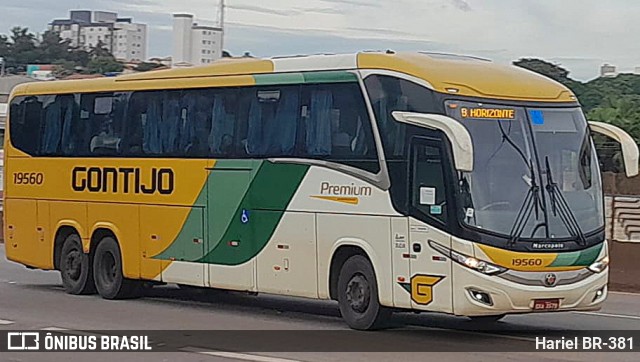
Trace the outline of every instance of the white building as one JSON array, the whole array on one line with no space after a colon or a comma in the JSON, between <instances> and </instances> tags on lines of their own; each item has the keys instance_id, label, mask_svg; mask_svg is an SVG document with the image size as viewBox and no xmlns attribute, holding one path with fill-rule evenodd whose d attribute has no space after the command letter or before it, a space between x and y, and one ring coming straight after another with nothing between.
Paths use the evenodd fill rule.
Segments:
<instances>
[{"instance_id":1,"label":"white building","mask_svg":"<svg viewBox=\"0 0 640 362\"><path fill-rule=\"evenodd\" d=\"M187 14L173 14L173 52L172 59L174 67L208 64L222 57L222 40L223 32L221 28L206 26L202 26L195 23L193 15Z\"/></svg>"},{"instance_id":2,"label":"white building","mask_svg":"<svg viewBox=\"0 0 640 362\"><path fill-rule=\"evenodd\" d=\"M131 19L121 19L115 26L113 45L113 55L118 59L126 61L144 61L146 58L146 49L147 45L146 41L147 37L147 28L146 24L140 24L132 23Z\"/></svg>"},{"instance_id":3,"label":"white building","mask_svg":"<svg viewBox=\"0 0 640 362\"><path fill-rule=\"evenodd\" d=\"M618 74L616 66L608 64L605 64L601 66L600 72L600 76L603 77L614 77Z\"/></svg>"},{"instance_id":4,"label":"white building","mask_svg":"<svg viewBox=\"0 0 640 362\"><path fill-rule=\"evenodd\" d=\"M49 29L58 32L62 39L69 40L71 46L83 48L89 50L100 43L119 60L127 62L138 61L145 61L147 54L147 28L146 24L133 23L131 18L119 18L117 13L112 12L79 10L70 12L70 18L53 20L49 25Z\"/></svg>"}]
</instances>

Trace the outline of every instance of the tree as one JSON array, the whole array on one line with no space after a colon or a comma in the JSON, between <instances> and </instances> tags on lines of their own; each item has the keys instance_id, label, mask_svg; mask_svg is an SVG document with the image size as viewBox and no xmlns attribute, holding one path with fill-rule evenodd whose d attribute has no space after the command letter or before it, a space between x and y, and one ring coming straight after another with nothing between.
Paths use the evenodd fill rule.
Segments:
<instances>
[{"instance_id":1,"label":"tree","mask_svg":"<svg viewBox=\"0 0 640 362\"><path fill-rule=\"evenodd\" d=\"M569 71L563 68L556 64L551 63L540 59L524 58L512 63L515 65L532 71L548 77L564 84L565 82L569 80Z\"/></svg>"},{"instance_id":2,"label":"tree","mask_svg":"<svg viewBox=\"0 0 640 362\"><path fill-rule=\"evenodd\" d=\"M76 67L87 68L88 64L91 59L89 52L83 49L78 47L74 48L72 47L69 54L67 59L75 63Z\"/></svg>"},{"instance_id":3,"label":"tree","mask_svg":"<svg viewBox=\"0 0 640 362\"><path fill-rule=\"evenodd\" d=\"M99 40L97 44L91 48L89 54L91 58L106 57L113 56L107 48L105 43L100 40Z\"/></svg>"},{"instance_id":4,"label":"tree","mask_svg":"<svg viewBox=\"0 0 640 362\"><path fill-rule=\"evenodd\" d=\"M53 63L64 60L69 60L70 46L69 41L63 40L57 32L50 31L46 31L43 35L42 39L38 46L39 54L40 52L39 60L43 63Z\"/></svg>"},{"instance_id":5,"label":"tree","mask_svg":"<svg viewBox=\"0 0 640 362\"><path fill-rule=\"evenodd\" d=\"M113 56L101 56L93 58L89 61L86 72L89 74L101 74L117 72L121 72L124 68L123 64L117 62Z\"/></svg>"},{"instance_id":6,"label":"tree","mask_svg":"<svg viewBox=\"0 0 640 362\"><path fill-rule=\"evenodd\" d=\"M164 65L158 63L148 62L143 62L139 64L138 64L136 68L137 71L144 72L154 70L158 68L164 67Z\"/></svg>"},{"instance_id":7,"label":"tree","mask_svg":"<svg viewBox=\"0 0 640 362\"><path fill-rule=\"evenodd\" d=\"M9 38L5 35L4 34L0 34L0 57L5 57L9 56L10 48Z\"/></svg>"},{"instance_id":8,"label":"tree","mask_svg":"<svg viewBox=\"0 0 640 362\"><path fill-rule=\"evenodd\" d=\"M36 38L34 34L29 32L27 28L15 27L11 29L11 44L9 50L8 63L20 69L26 69L26 65L33 61L37 60L38 56L36 48Z\"/></svg>"},{"instance_id":9,"label":"tree","mask_svg":"<svg viewBox=\"0 0 640 362\"><path fill-rule=\"evenodd\" d=\"M67 60L60 60L55 62L54 76L57 78L64 78L69 76L75 73L77 68L77 66L75 62Z\"/></svg>"}]
</instances>

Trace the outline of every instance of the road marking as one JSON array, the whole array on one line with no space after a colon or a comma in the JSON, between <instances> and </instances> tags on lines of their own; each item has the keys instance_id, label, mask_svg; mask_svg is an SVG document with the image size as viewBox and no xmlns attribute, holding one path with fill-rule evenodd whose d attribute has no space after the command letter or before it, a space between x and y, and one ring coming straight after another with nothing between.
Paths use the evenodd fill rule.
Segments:
<instances>
[{"instance_id":1,"label":"road marking","mask_svg":"<svg viewBox=\"0 0 640 362\"><path fill-rule=\"evenodd\" d=\"M70 329L52 326L53 327L46 327L41 329L41 330L46 331L65 333L76 335L95 336L100 336L103 334L85 332L72 330Z\"/></svg>"},{"instance_id":2,"label":"road marking","mask_svg":"<svg viewBox=\"0 0 640 362\"><path fill-rule=\"evenodd\" d=\"M272 357L240 353L218 351L212 350L208 350L191 347L186 347L181 349L182 351L196 353L209 356L227 358L247 361L260 362L302 362L297 360Z\"/></svg>"},{"instance_id":3,"label":"road marking","mask_svg":"<svg viewBox=\"0 0 640 362\"><path fill-rule=\"evenodd\" d=\"M0 319L0 325L10 325L16 323L13 321Z\"/></svg>"},{"instance_id":4,"label":"road marking","mask_svg":"<svg viewBox=\"0 0 640 362\"><path fill-rule=\"evenodd\" d=\"M573 313L579 314L590 315L606 317L619 318L631 319L636 320L640 320L640 316L629 315L615 314L606 313L592 312L575 312Z\"/></svg>"},{"instance_id":5,"label":"road marking","mask_svg":"<svg viewBox=\"0 0 640 362\"><path fill-rule=\"evenodd\" d=\"M523 341L532 342L530 341L535 341L535 338L515 336L507 334L492 333L486 332L480 330L476 331L464 330L453 329L439 328L432 328L437 329L445 331L458 333L478 336L495 337L503 339L507 339ZM507 332L509 331L504 331Z\"/></svg>"},{"instance_id":6,"label":"road marking","mask_svg":"<svg viewBox=\"0 0 640 362\"><path fill-rule=\"evenodd\" d=\"M640 296L640 293L627 292L623 292L609 291L609 294L627 295L632 296Z\"/></svg>"}]
</instances>

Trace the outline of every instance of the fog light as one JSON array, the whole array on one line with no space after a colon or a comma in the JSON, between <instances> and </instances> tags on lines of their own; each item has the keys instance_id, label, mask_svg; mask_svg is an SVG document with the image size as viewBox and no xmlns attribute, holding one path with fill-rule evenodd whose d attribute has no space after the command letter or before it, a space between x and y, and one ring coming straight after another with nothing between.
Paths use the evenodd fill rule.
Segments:
<instances>
[{"instance_id":1,"label":"fog light","mask_svg":"<svg viewBox=\"0 0 640 362\"><path fill-rule=\"evenodd\" d=\"M603 287L596 291L595 295L592 301L593 302L595 302L600 299L604 297L606 293L606 286Z\"/></svg>"},{"instance_id":2,"label":"fog light","mask_svg":"<svg viewBox=\"0 0 640 362\"><path fill-rule=\"evenodd\" d=\"M489 294L484 292L473 289L468 289L468 291L473 300L489 306L493 306L492 298L491 298Z\"/></svg>"}]
</instances>

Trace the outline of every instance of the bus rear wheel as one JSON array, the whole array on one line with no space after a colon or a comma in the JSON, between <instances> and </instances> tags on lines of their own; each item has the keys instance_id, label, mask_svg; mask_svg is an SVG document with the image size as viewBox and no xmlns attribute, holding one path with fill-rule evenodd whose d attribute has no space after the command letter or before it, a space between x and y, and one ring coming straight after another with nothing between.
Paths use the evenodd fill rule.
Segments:
<instances>
[{"instance_id":1,"label":"bus rear wheel","mask_svg":"<svg viewBox=\"0 0 640 362\"><path fill-rule=\"evenodd\" d=\"M133 298L139 296L141 288L141 283L136 280L131 280L124 278L122 270L122 260L119 246L114 238L109 236L102 239L97 246L93 258L93 272L97 291L104 299L120 299Z\"/></svg>"},{"instance_id":2,"label":"bus rear wheel","mask_svg":"<svg viewBox=\"0 0 640 362\"><path fill-rule=\"evenodd\" d=\"M71 234L64 240L59 261L59 268L61 273L61 277L64 288L67 293L75 295L93 294L95 291L91 262L88 254L84 253L80 239L77 234Z\"/></svg>"},{"instance_id":3,"label":"bus rear wheel","mask_svg":"<svg viewBox=\"0 0 640 362\"><path fill-rule=\"evenodd\" d=\"M374 271L368 259L361 255L355 255L346 260L342 267L338 279L338 300L341 314L343 318L351 328L358 330L371 330L380 329L385 327L391 315L390 309L383 307L379 303L377 283Z\"/></svg>"}]
</instances>

